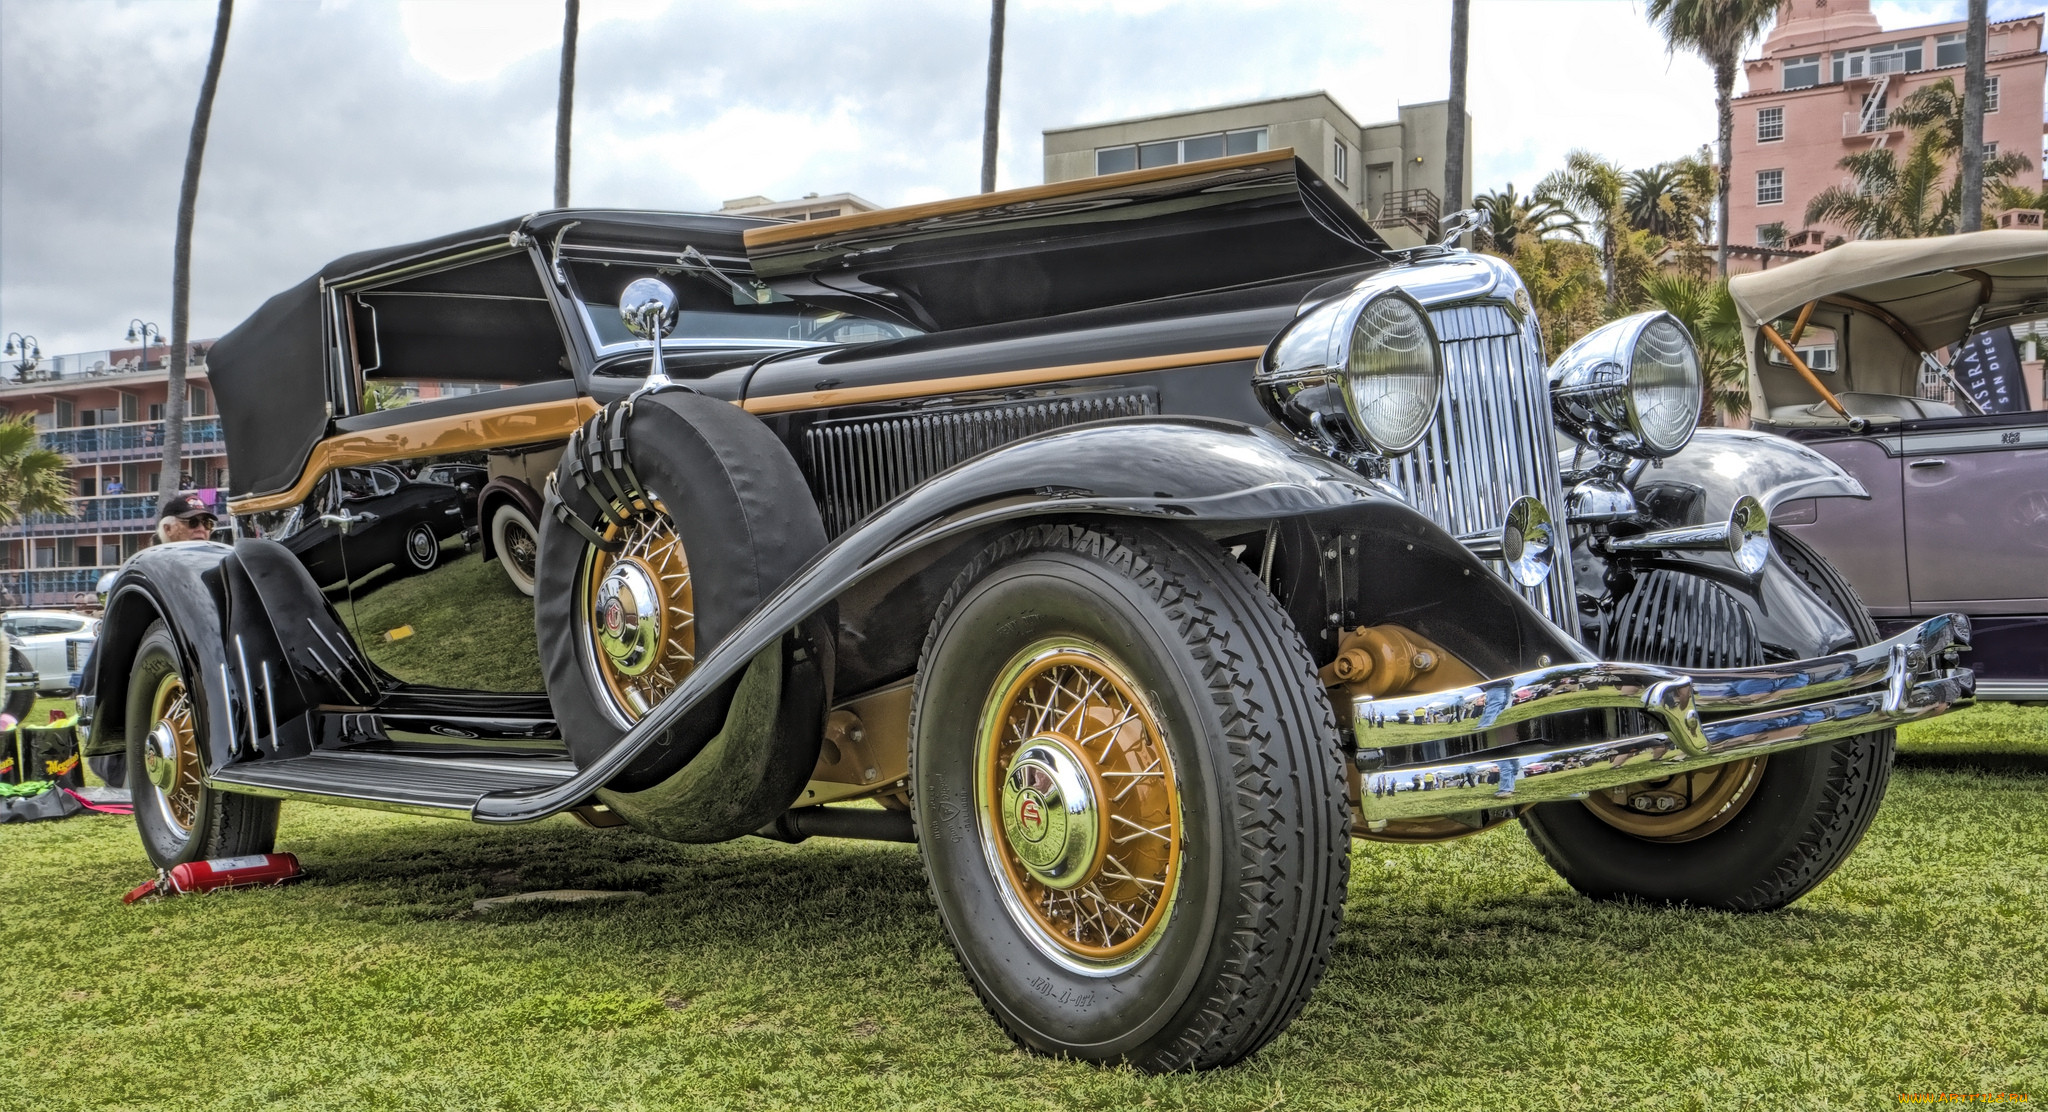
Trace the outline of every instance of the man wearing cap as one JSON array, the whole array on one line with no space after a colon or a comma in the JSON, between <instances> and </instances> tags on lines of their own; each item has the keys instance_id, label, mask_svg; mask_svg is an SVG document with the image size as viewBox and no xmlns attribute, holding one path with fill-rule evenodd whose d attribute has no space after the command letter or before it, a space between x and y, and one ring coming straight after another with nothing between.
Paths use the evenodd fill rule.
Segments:
<instances>
[{"instance_id":1,"label":"man wearing cap","mask_svg":"<svg viewBox=\"0 0 2048 1112\"><path fill-rule=\"evenodd\" d=\"M181 494L169 501L163 509L157 528L158 543L208 540L218 520L212 510L194 494Z\"/></svg>"}]
</instances>

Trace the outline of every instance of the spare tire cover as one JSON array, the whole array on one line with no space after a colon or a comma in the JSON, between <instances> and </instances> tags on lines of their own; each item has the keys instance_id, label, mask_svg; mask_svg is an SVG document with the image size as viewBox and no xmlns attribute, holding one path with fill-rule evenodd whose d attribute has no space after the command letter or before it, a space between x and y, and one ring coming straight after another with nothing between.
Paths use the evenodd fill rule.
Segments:
<instances>
[{"instance_id":1,"label":"spare tire cover","mask_svg":"<svg viewBox=\"0 0 2048 1112\"><path fill-rule=\"evenodd\" d=\"M626 456L643 487L667 509L688 561L693 594L695 654L701 660L826 545L826 534L806 480L784 445L759 419L730 403L687 392L673 391L640 397L626 420ZM601 478L585 490L572 480L573 454L566 454L549 492L541 523L536 598L537 634L549 696L567 746L578 764L586 765L611 748L628 729L587 661L574 612L582 595L578 585L590 544L580 532L560 519L558 502L583 521L602 526L602 509L593 494L610 491ZM689 761L718 731L743 671L684 715L608 786L632 792L657 783Z\"/></svg>"}]
</instances>

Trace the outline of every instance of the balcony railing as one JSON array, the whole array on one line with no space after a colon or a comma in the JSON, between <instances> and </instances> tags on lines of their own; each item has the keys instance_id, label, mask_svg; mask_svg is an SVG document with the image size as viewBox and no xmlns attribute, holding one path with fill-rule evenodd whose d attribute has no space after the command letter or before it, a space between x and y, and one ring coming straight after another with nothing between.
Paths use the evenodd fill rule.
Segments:
<instances>
[{"instance_id":1,"label":"balcony railing","mask_svg":"<svg viewBox=\"0 0 2048 1112\"><path fill-rule=\"evenodd\" d=\"M167 426L164 420L105 425L70 427L43 431L40 437L42 446L65 454L75 462L86 463L156 458L161 456ZM224 454L224 443L218 415L187 418L183 456L212 456Z\"/></svg>"},{"instance_id":2,"label":"balcony railing","mask_svg":"<svg viewBox=\"0 0 2048 1112\"><path fill-rule=\"evenodd\" d=\"M26 369L22 369L17 361L10 360L0 365L0 387L109 379L145 374L160 374L166 372L168 359L159 348L145 364L132 356L117 360L108 358L108 353L48 356ZM188 374L198 377L205 376L207 364L204 356L188 361Z\"/></svg>"},{"instance_id":3,"label":"balcony railing","mask_svg":"<svg viewBox=\"0 0 2048 1112\"><path fill-rule=\"evenodd\" d=\"M112 568L48 568L44 569L0 569L0 604L37 607L67 606L93 599L97 581Z\"/></svg>"},{"instance_id":4,"label":"balcony railing","mask_svg":"<svg viewBox=\"0 0 2048 1112\"><path fill-rule=\"evenodd\" d=\"M1378 214L1370 221L1378 227L1404 226L1412 230L1427 242L1433 242L1441 216L1441 198L1430 189L1418 188L1384 193Z\"/></svg>"},{"instance_id":5,"label":"balcony railing","mask_svg":"<svg viewBox=\"0 0 2048 1112\"><path fill-rule=\"evenodd\" d=\"M22 520L0 529L0 541L17 538L25 531L32 537L86 533L127 533L148 532L155 527L159 497L155 492L93 496L73 498L71 514L31 513ZM217 492L212 508L219 519L228 520L224 497Z\"/></svg>"}]
</instances>

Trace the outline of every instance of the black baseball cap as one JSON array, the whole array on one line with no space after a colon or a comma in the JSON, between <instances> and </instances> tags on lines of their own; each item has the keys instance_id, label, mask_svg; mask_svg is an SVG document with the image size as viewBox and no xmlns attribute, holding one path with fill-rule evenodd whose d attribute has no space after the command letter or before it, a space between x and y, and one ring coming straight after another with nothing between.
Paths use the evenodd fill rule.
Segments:
<instances>
[{"instance_id":1,"label":"black baseball cap","mask_svg":"<svg viewBox=\"0 0 2048 1112\"><path fill-rule=\"evenodd\" d=\"M184 494L176 497L166 504L159 517L176 518L183 521L191 521L201 517L218 517L211 507L192 494Z\"/></svg>"}]
</instances>

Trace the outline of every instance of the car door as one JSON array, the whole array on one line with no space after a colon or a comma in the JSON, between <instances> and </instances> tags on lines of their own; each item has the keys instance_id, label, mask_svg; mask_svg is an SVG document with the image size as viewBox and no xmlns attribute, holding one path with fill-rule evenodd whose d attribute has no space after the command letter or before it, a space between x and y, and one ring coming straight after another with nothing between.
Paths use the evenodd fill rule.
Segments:
<instances>
[{"instance_id":1,"label":"car door","mask_svg":"<svg viewBox=\"0 0 2048 1112\"><path fill-rule=\"evenodd\" d=\"M1804 442L1839 465L1864 487L1870 499L1832 498L1793 500L1774 510L1772 525L1789 530L1826 557L1851 583L1875 617L1905 617L1911 613L1902 500L1902 462L1899 458L1899 437L1894 430L1877 430Z\"/></svg>"},{"instance_id":2,"label":"car door","mask_svg":"<svg viewBox=\"0 0 2048 1112\"><path fill-rule=\"evenodd\" d=\"M1903 495L1909 581L1915 608L1925 611L1965 604L1975 613L2019 613L2048 609L2048 411L1921 419L1902 426Z\"/></svg>"}]
</instances>

